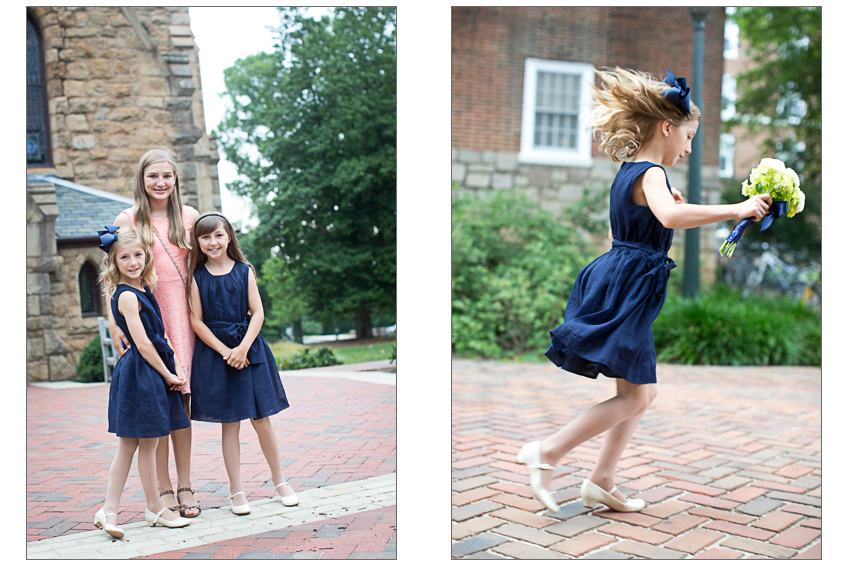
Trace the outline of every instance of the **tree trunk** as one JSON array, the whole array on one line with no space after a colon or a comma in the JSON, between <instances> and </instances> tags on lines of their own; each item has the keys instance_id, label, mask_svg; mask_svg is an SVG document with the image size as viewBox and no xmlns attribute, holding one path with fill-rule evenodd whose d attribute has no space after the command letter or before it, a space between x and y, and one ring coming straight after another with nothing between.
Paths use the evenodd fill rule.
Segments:
<instances>
[{"instance_id":1,"label":"tree trunk","mask_svg":"<svg viewBox=\"0 0 849 566\"><path fill-rule=\"evenodd\" d=\"M303 344L303 332L302 328L301 319L299 318L293 322L293 337L295 342L299 344Z\"/></svg>"},{"instance_id":2,"label":"tree trunk","mask_svg":"<svg viewBox=\"0 0 849 566\"><path fill-rule=\"evenodd\" d=\"M368 307L360 307L357 318L355 322L356 337L357 339L373 337L370 310Z\"/></svg>"}]
</instances>

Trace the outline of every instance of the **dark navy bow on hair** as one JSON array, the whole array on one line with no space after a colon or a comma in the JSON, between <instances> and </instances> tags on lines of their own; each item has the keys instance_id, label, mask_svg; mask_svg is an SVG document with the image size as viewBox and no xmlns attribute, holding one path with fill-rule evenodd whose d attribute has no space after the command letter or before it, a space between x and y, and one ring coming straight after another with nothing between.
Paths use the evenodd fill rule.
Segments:
<instances>
[{"instance_id":1,"label":"dark navy bow on hair","mask_svg":"<svg viewBox=\"0 0 849 566\"><path fill-rule=\"evenodd\" d=\"M119 227L111 225L105 225L106 230L98 230L97 232L100 238L101 243L99 248L106 253L108 253L111 245L119 238L115 235Z\"/></svg>"},{"instance_id":2,"label":"dark navy bow on hair","mask_svg":"<svg viewBox=\"0 0 849 566\"><path fill-rule=\"evenodd\" d=\"M689 117L690 111L690 88L687 87L687 78L676 78L671 71L667 70L667 76L662 82L672 87L662 91L662 95L675 104Z\"/></svg>"}]
</instances>

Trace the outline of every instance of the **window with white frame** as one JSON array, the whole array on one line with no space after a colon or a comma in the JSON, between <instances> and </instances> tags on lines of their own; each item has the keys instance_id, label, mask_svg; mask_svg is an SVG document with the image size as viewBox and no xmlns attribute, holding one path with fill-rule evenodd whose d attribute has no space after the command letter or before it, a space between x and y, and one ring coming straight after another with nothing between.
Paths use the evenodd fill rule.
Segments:
<instances>
[{"instance_id":1,"label":"window with white frame","mask_svg":"<svg viewBox=\"0 0 849 566\"><path fill-rule=\"evenodd\" d=\"M734 135L727 133L721 133L720 138L719 151L720 161L719 176L723 178L730 178L734 176L734 159L735 139Z\"/></svg>"},{"instance_id":2,"label":"window with white frame","mask_svg":"<svg viewBox=\"0 0 849 566\"><path fill-rule=\"evenodd\" d=\"M739 55L739 27L737 23L730 19L725 19L724 36L724 59L738 59ZM726 9L726 14L732 15L736 12L736 8L730 7Z\"/></svg>"},{"instance_id":3,"label":"window with white frame","mask_svg":"<svg viewBox=\"0 0 849 566\"><path fill-rule=\"evenodd\" d=\"M527 58L525 64L521 136L519 162L526 163L589 167L591 163L591 139L587 128L587 115L591 98L590 86L594 80L594 68L591 64L566 62Z\"/></svg>"},{"instance_id":4,"label":"window with white frame","mask_svg":"<svg viewBox=\"0 0 849 566\"><path fill-rule=\"evenodd\" d=\"M733 119L736 113L737 87L736 77L731 74L723 74L722 79L721 91L722 103L722 108L720 113L722 121L727 121Z\"/></svg>"}]
</instances>

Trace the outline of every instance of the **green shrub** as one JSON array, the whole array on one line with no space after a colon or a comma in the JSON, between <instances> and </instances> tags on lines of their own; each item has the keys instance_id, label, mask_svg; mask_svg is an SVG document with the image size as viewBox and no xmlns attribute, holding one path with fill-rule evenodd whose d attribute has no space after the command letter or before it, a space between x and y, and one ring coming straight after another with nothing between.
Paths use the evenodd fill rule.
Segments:
<instances>
[{"instance_id":1,"label":"green shrub","mask_svg":"<svg viewBox=\"0 0 849 566\"><path fill-rule=\"evenodd\" d=\"M582 240L575 229L555 220L550 213L541 210L521 194L510 190L485 194L468 193L452 200L452 350L459 355L510 358L530 350L544 350L549 342L549 330L560 323L571 288L579 271L594 258L589 244Z\"/></svg>"},{"instance_id":2,"label":"green shrub","mask_svg":"<svg viewBox=\"0 0 849 566\"><path fill-rule=\"evenodd\" d=\"M278 368L281 371L340 365L341 363L334 355L331 349L325 347L321 347L314 353L308 348L290 356L282 356L276 360Z\"/></svg>"},{"instance_id":3,"label":"green shrub","mask_svg":"<svg viewBox=\"0 0 849 566\"><path fill-rule=\"evenodd\" d=\"M702 292L697 299L684 299L677 295L670 294L658 318L652 326L658 361L687 364L722 365L798 365L821 366L821 318L819 309L811 309L787 297L743 297L742 292L718 285L712 289Z\"/></svg>"},{"instance_id":4,"label":"green shrub","mask_svg":"<svg viewBox=\"0 0 849 566\"><path fill-rule=\"evenodd\" d=\"M76 369L77 380L81 382L100 382L104 381L103 360L99 334L81 351L79 362Z\"/></svg>"}]
</instances>

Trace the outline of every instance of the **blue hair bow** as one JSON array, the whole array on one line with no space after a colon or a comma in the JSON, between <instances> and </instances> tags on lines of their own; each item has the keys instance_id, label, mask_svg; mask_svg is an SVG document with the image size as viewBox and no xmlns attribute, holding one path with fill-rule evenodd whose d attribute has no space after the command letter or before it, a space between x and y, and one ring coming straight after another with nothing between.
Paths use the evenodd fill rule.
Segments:
<instances>
[{"instance_id":1,"label":"blue hair bow","mask_svg":"<svg viewBox=\"0 0 849 566\"><path fill-rule=\"evenodd\" d=\"M108 253L111 245L119 238L115 235L119 227L111 225L105 225L106 230L97 230L101 243L99 248L106 253Z\"/></svg>"},{"instance_id":2,"label":"blue hair bow","mask_svg":"<svg viewBox=\"0 0 849 566\"><path fill-rule=\"evenodd\" d=\"M689 117L690 111L690 88L687 87L687 78L676 78L671 71L667 70L667 77L662 82L672 87L662 91L662 95L675 104Z\"/></svg>"}]
</instances>

